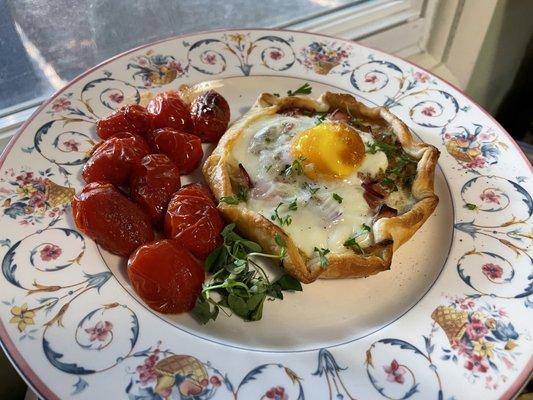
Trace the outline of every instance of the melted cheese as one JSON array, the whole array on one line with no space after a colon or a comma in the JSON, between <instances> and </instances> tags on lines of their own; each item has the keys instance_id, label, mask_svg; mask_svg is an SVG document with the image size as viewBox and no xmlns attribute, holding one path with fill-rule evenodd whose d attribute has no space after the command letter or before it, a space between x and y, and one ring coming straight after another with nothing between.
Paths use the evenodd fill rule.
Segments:
<instances>
[{"instance_id":1,"label":"melted cheese","mask_svg":"<svg viewBox=\"0 0 533 400\"><path fill-rule=\"evenodd\" d=\"M307 256L313 257L315 247L328 249L333 253L342 253L350 250L344 246L344 242L351 237L357 235L356 240L362 248L372 244L372 235L361 230L363 224L370 225L373 215L363 196L364 191L358 176L358 172L374 176L387 168L387 157L381 150L374 154L366 153L361 162L350 175L341 179L326 180L318 178L312 180L304 174L296 172L286 175L287 169L296 161L290 150L293 140L298 134L316 126L316 118L304 116L294 117L275 114L262 117L246 127L231 149L235 164L242 163L254 183L254 188L250 191L247 202L248 208L262 215L281 227ZM356 131L366 146L373 141L372 136L366 132ZM276 209L279 217L273 219ZM291 222L287 224L287 216ZM294 211L294 201L297 207Z\"/></svg>"}]
</instances>

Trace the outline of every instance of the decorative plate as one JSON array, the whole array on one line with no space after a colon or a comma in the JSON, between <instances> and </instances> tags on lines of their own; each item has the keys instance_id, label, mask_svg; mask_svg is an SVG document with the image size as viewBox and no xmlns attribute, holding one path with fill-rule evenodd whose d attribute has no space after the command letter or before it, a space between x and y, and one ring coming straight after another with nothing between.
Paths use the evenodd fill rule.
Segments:
<instances>
[{"instance_id":1,"label":"decorative plate","mask_svg":"<svg viewBox=\"0 0 533 400\"><path fill-rule=\"evenodd\" d=\"M3 267L0 283L0 334L5 351L32 388L44 399L75 398L286 400L323 399L432 399L513 398L525 383L533 366L531 328L533 301L532 217L533 211L531 165L499 124L458 90L421 69L398 58L343 40L300 32L255 29L211 32L177 37L126 52L82 74L39 108L14 138L0 159L0 259ZM70 214L69 198L82 187L80 172L88 151L96 140L95 121L127 103L144 102L152 93L204 81L211 82L230 103L233 119L244 113L261 91L284 93L308 81L315 97L326 90L349 92L369 105L384 105L408 124L416 136L442 150L435 183L440 205L422 229L395 254L392 270L361 280L320 281L265 306L264 319L253 324L222 316L215 322L201 327L189 315L163 316L148 310L130 289L122 260L97 247L93 241L76 231Z\"/></svg>"}]
</instances>

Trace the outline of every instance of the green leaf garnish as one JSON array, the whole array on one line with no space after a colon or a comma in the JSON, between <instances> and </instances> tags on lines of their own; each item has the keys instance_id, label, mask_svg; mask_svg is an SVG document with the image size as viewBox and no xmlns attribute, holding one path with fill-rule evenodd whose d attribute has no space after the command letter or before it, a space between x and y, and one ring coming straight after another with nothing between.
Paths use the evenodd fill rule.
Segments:
<instances>
[{"instance_id":1,"label":"green leaf garnish","mask_svg":"<svg viewBox=\"0 0 533 400\"><path fill-rule=\"evenodd\" d=\"M238 192L233 196L224 196L219 199L219 202L228 204L233 205L239 204L241 202L246 202L247 200L247 193L246 189L240 188Z\"/></svg>"},{"instance_id":2,"label":"green leaf garnish","mask_svg":"<svg viewBox=\"0 0 533 400\"><path fill-rule=\"evenodd\" d=\"M288 96L293 96L301 94L311 94L312 91L312 87L308 84L310 83L306 83L294 91L288 90L287 93Z\"/></svg>"},{"instance_id":3,"label":"green leaf garnish","mask_svg":"<svg viewBox=\"0 0 533 400\"><path fill-rule=\"evenodd\" d=\"M319 256L319 260L321 268L326 268L328 264L328 260L326 257L327 254L330 253L330 250L326 248L320 248L314 247L314 252L317 252Z\"/></svg>"},{"instance_id":4,"label":"green leaf garnish","mask_svg":"<svg viewBox=\"0 0 533 400\"><path fill-rule=\"evenodd\" d=\"M255 257L264 257L279 260L286 255L286 243L280 235L276 234L274 239L280 248L280 255L265 254L257 243L244 239L234 231L236 224L230 224L224 228L221 234L223 238L223 244L211 253L205 261L205 269L213 275L205 282L201 293L192 312L193 317L200 323L204 324L218 317L219 311L223 311L227 316L230 311L248 321L255 321L262 318L264 299L283 299L282 291L290 291L301 290L301 285L293 278L285 275L274 282L270 281L264 270L254 261ZM217 301L212 297L212 293L216 293Z\"/></svg>"},{"instance_id":5,"label":"green leaf garnish","mask_svg":"<svg viewBox=\"0 0 533 400\"><path fill-rule=\"evenodd\" d=\"M303 184L303 188L308 191L309 191L311 195L314 195L319 189L319 187L312 187L308 182L304 182Z\"/></svg>"},{"instance_id":6,"label":"green leaf garnish","mask_svg":"<svg viewBox=\"0 0 533 400\"><path fill-rule=\"evenodd\" d=\"M372 231L371 230L371 227L366 224L363 223L361 227L362 230L368 232Z\"/></svg>"},{"instance_id":7,"label":"green leaf garnish","mask_svg":"<svg viewBox=\"0 0 533 400\"><path fill-rule=\"evenodd\" d=\"M342 203L343 199L341 196L336 193L332 193L334 194L332 195L334 200L335 200L340 204Z\"/></svg>"},{"instance_id":8,"label":"green leaf garnish","mask_svg":"<svg viewBox=\"0 0 533 400\"><path fill-rule=\"evenodd\" d=\"M288 210L291 211L296 211L298 207L297 206L297 199L294 199L288 206Z\"/></svg>"},{"instance_id":9,"label":"green leaf garnish","mask_svg":"<svg viewBox=\"0 0 533 400\"><path fill-rule=\"evenodd\" d=\"M363 125L364 121L361 119L356 117L352 117L349 122L351 125L355 126L359 126Z\"/></svg>"},{"instance_id":10,"label":"green leaf garnish","mask_svg":"<svg viewBox=\"0 0 533 400\"><path fill-rule=\"evenodd\" d=\"M285 203L280 202L274 210L273 214L271 215L271 219L272 221L276 221L278 222L280 226L289 226L292 222L292 216L288 215L282 218L279 214L279 207L283 205Z\"/></svg>"},{"instance_id":11,"label":"green leaf garnish","mask_svg":"<svg viewBox=\"0 0 533 400\"><path fill-rule=\"evenodd\" d=\"M303 168L301 164L301 162L305 160L306 158L301 156L300 157L292 162L292 164L286 164L284 168L280 173L280 175L288 177L294 175L292 174L301 175L303 174Z\"/></svg>"},{"instance_id":12,"label":"green leaf garnish","mask_svg":"<svg viewBox=\"0 0 533 400\"><path fill-rule=\"evenodd\" d=\"M316 119L316 123L317 125L321 123L326 119L327 113L325 112L318 112L320 113L316 113L315 117Z\"/></svg>"},{"instance_id":13,"label":"green leaf garnish","mask_svg":"<svg viewBox=\"0 0 533 400\"><path fill-rule=\"evenodd\" d=\"M466 203L465 206L467 209L472 210L476 210L478 208L477 205L470 203Z\"/></svg>"},{"instance_id":14,"label":"green leaf garnish","mask_svg":"<svg viewBox=\"0 0 533 400\"><path fill-rule=\"evenodd\" d=\"M287 252L287 247L286 243L282 237L277 232L274 236L275 243L277 244L280 249L279 255L280 259L282 259L286 256Z\"/></svg>"}]
</instances>

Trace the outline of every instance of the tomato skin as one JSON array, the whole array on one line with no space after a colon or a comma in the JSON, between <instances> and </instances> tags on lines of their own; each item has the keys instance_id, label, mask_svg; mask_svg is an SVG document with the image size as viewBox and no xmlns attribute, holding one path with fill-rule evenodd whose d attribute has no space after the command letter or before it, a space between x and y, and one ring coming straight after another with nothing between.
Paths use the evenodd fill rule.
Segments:
<instances>
[{"instance_id":1,"label":"tomato skin","mask_svg":"<svg viewBox=\"0 0 533 400\"><path fill-rule=\"evenodd\" d=\"M121 132L99 144L95 149L91 156L84 166L82 172L82 176L87 183L96 182L108 182L115 185L119 185L127 181L133 165L138 162L145 156L151 152L150 148L142 137L125 132Z\"/></svg>"},{"instance_id":2,"label":"tomato skin","mask_svg":"<svg viewBox=\"0 0 533 400\"><path fill-rule=\"evenodd\" d=\"M109 138L120 132L130 132L142 136L150 129L152 116L148 112L143 106L135 104L124 106L107 117L99 120L96 125L96 132L104 140Z\"/></svg>"},{"instance_id":3,"label":"tomato skin","mask_svg":"<svg viewBox=\"0 0 533 400\"><path fill-rule=\"evenodd\" d=\"M152 241L154 237L153 231L148 216L136 205L111 184L95 182L85 186L80 194L76 195L71 203L74 222L77 228L112 253L127 257L138 247L143 244Z\"/></svg>"},{"instance_id":4,"label":"tomato skin","mask_svg":"<svg viewBox=\"0 0 533 400\"><path fill-rule=\"evenodd\" d=\"M164 154L151 154L144 157L139 163L134 165L130 179L130 198L142 208L148 215L154 225L160 224L163 220L168 203L173 195L180 187L180 177L179 170L171 160Z\"/></svg>"},{"instance_id":5,"label":"tomato skin","mask_svg":"<svg viewBox=\"0 0 533 400\"><path fill-rule=\"evenodd\" d=\"M209 189L205 186L199 183L190 183L180 188L180 195L184 195L204 198L210 200L213 205L214 206L218 205L217 204L213 195Z\"/></svg>"},{"instance_id":6,"label":"tomato skin","mask_svg":"<svg viewBox=\"0 0 533 400\"><path fill-rule=\"evenodd\" d=\"M182 100L178 93L171 91L159 93L151 100L147 106L148 112L152 115L151 124L151 129L154 129L170 127L181 131L190 132L192 128L192 125L189 108Z\"/></svg>"},{"instance_id":7,"label":"tomato skin","mask_svg":"<svg viewBox=\"0 0 533 400\"><path fill-rule=\"evenodd\" d=\"M176 192L169 203L165 217L165 233L168 238L174 238L194 255L200 259L205 259L207 255L219 246L223 242L220 233L225 226L218 210L211 199L206 196L190 195L190 188L185 187Z\"/></svg>"},{"instance_id":8,"label":"tomato skin","mask_svg":"<svg viewBox=\"0 0 533 400\"><path fill-rule=\"evenodd\" d=\"M194 133L202 139L202 142L217 142L227 129L230 118L230 108L223 96L213 90L209 90L195 99L191 105L191 116Z\"/></svg>"},{"instance_id":9,"label":"tomato skin","mask_svg":"<svg viewBox=\"0 0 533 400\"><path fill-rule=\"evenodd\" d=\"M180 313L192 310L201 291L205 275L203 268L186 249L173 240L166 239L144 245L138 248L129 258L127 271L131 284L135 291L150 308L162 313Z\"/></svg>"},{"instance_id":10,"label":"tomato skin","mask_svg":"<svg viewBox=\"0 0 533 400\"><path fill-rule=\"evenodd\" d=\"M153 151L167 155L176 165L182 174L188 174L197 168L203 156L203 150L201 145L201 141L197 136L170 128L163 128L152 131L147 135L147 139Z\"/></svg>"}]
</instances>

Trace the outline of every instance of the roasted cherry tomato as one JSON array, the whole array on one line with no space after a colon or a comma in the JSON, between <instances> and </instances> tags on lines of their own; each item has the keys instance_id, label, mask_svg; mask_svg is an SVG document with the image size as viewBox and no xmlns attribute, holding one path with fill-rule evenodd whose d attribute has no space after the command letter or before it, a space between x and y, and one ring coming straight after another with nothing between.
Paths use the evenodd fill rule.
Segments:
<instances>
[{"instance_id":1,"label":"roasted cherry tomato","mask_svg":"<svg viewBox=\"0 0 533 400\"><path fill-rule=\"evenodd\" d=\"M152 131L147 135L147 139L154 152L166 154L176 165L182 174L187 174L193 171L199 164L203 156L203 151L201 145L201 140L196 136L170 128L165 128Z\"/></svg>"},{"instance_id":2,"label":"roasted cherry tomato","mask_svg":"<svg viewBox=\"0 0 533 400\"><path fill-rule=\"evenodd\" d=\"M180 187L180 177L179 170L171 160L164 154L152 154L144 157L138 164L134 165L130 179L130 197L134 201L148 214L151 219L153 224L158 224L162 222L168 203L173 195Z\"/></svg>"},{"instance_id":3,"label":"roasted cherry tomato","mask_svg":"<svg viewBox=\"0 0 533 400\"><path fill-rule=\"evenodd\" d=\"M148 112L152 114L152 129L164 128L168 127L183 131L190 132L192 128L190 113L188 106L182 100L176 92L169 91L157 94L150 102L147 107Z\"/></svg>"},{"instance_id":4,"label":"roasted cherry tomato","mask_svg":"<svg viewBox=\"0 0 533 400\"><path fill-rule=\"evenodd\" d=\"M89 159L84 166L82 172L82 176L87 183L96 182L108 182L118 186L128 180L131 171L132 165L138 162L145 156L151 152L150 148L142 137L128 133L122 132L98 145Z\"/></svg>"},{"instance_id":5,"label":"roasted cherry tomato","mask_svg":"<svg viewBox=\"0 0 533 400\"><path fill-rule=\"evenodd\" d=\"M100 119L96 125L96 132L102 139L106 139L120 132L130 132L139 135L144 136L146 132L150 129L151 121L151 117L152 117L144 107L139 105L127 105L116 111L106 118Z\"/></svg>"},{"instance_id":6,"label":"roasted cherry tomato","mask_svg":"<svg viewBox=\"0 0 533 400\"><path fill-rule=\"evenodd\" d=\"M227 129L230 118L230 108L226 100L218 93L210 89L195 99L191 105L191 117L193 125L193 130L195 134L201 138L203 142L217 142Z\"/></svg>"},{"instance_id":7,"label":"roasted cherry tomato","mask_svg":"<svg viewBox=\"0 0 533 400\"><path fill-rule=\"evenodd\" d=\"M85 186L80 194L74 197L71 204L74 221L79 230L83 232L112 253L127 257L139 246L153 240L154 236L149 217L136 205L111 184L94 182Z\"/></svg>"},{"instance_id":8,"label":"roasted cherry tomato","mask_svg":"<svg viewBox=\"0 0 533 400\"><path fill-rule=\"evenodd\" d=\"M179 313L189 311L194 307L197 298L200 293L205 276L203 268L190 252L173 240L161 240L139 247L129 258L127 271L131 284L138 295L153 309L162 313Z\"/></svg>"},{"instance_id":9,"label":"roasted cherry tomato","mask_svg":"<svg viewBox=\"0 0 533 400\"><path fill-rule=\"evenodd\" d=\"M191 194L191 188L185 187L177 192L172 198L168 206L165 218L165 233L168 238L174 238L198 258L203 259L212 251L221 244L221 238L220 233L224 226L223 221L219 213L212 200L206 196L200 196Z\"/></svg>"},{"instance_id":10,"label":"roasted cherry tomato","mask_svg":"<svg viewBox=\"0 0 533 400\"><path fill-rule=\"evenodd\" d=\"M180 189L180 195L185 195L193 197L197 197L204 198L210 200L213 205L216 206L215 199L209 189L205 186L199 183L191 183L184 186Z\"/></svg>"}]
</instances>

